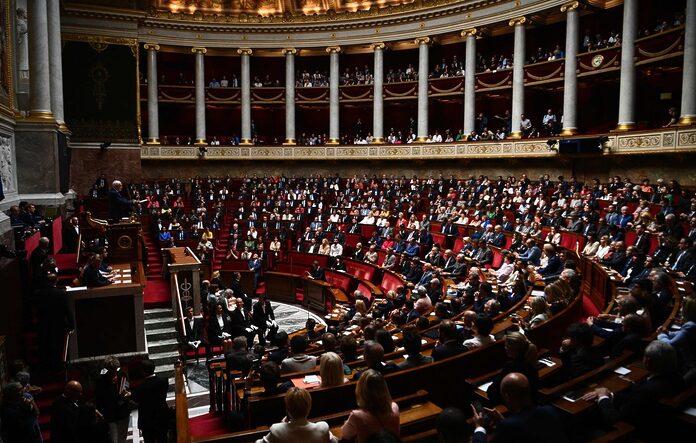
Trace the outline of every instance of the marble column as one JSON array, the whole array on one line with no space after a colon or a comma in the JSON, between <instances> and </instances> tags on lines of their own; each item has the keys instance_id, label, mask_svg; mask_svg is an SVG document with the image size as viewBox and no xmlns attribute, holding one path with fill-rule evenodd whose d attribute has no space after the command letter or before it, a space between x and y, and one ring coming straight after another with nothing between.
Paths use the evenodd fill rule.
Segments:
<instances>
[{"instance_id":1,"label":"marble column","mask_svg":"<svg viewBox=\"0 0 696 443\"><path fill-rule=\"evenodd\" d=\"M48 27L47 4L45 0L29 0L28 5L29 46L30 80L30 100L29 109L31 118L54 121L51 105L51 89L48 34Z\"/></svg>"},{"instance_id":2,"label":"marble column","mask_svg":"<svg viewBox=\"0 0 696 443\"><path fill-rule=\"evenodd\" d=\"M330 55L330 89L329 93L330 103L330 117L329 140L327 144L336 144L340 143L339 121L339 79L339 54L341 50L340 46L327 47L326 50Z\"/></svg>"},{"instance_id":3,"label":"marble column","mask_svg":"<svg viewBox=\"0 0 696 443\"><path fill-rule=\"evenodd\" d=\"M196 131L196 137L195 144L199 145L203 145L207 144L206 127L206 115L205 92L205 80L204 57L207 51L207 48L195 47L190 50L195 54L195 109Z\"/></svg>"},{"instance_id":4,"label":"marble column","mask_svg":"<svg viewBox=\"0 0 696 443\"><path fill-rule=\"evenodd\" d=\"M696 0L687 0L686 9L685 39L684 44L682 90L681 112L680 116L679 123L685 125L692 125L696 124Z\"/></svg>"},{"instance_id":5,"label":"marble column","mask_svg":"<svg viewBox=\"0 0 696 443\"><path fill-rule=\"evenodd\" d=\"M639 0L625 0L624 3L621 51L620 89L619 96L619 109L617 131L625 131L635 128L635 101L636 89L635 52L635 42L637 34L637 29L638 7Z\"/></svg>"},{"instance_id":6,"label":"marble column","mask_svg":"<svg viewBox=\"0 0 696 443\"><path fill-rule=\"evenodd\" d=\"M466 30L462 31L461 35L466 37L465 70L464 87L464 135L468 136L471 132L475 130L475 84L476 62L476 40L477 28L471 28Z\"/></svg>"},{"instance_id":7,"label":"marble column","mask_svg":"<svg viewBox=\"0 0 696 443\"><path fill-rule=\"evenodd\" d=\"M62 131L67 131L64 118L63 79L62 76L62 48L59 0L47 0L48 28L49 60L51 108L55 119Z\"/></svg>"},{"instance_id":8,"label":"marble column","mask_svg":"<svg viewBox=\"0 0 696 443\"><path fill-rule=\"evenodd\" d=\"M577 133L577 59L579 40L579 16L578 11L579 5L579 1L574 1L561 6L561 12L566 12L566 40L565 45L564 78L563 115L563 126L561 135L566 136L571 136Z\"/></svg>"},{"instance_id":9,"label":"marble column","mask_svg":"<svg viewBox=\"0 0 696 443\"><path fill-rule=\"evenodd\" d=\"M383 90L384 66L384 54L385 44L381 42L370 45L374 52L373 102L373 143L378 144L384 143L384 94Z\"/></svg>"},{"instance_id":10,"label":"marble column","mask_svg":"<svg viewBox=\"0 0 696 443\"><path fill-rule=\"evenodd\" d=\"M253 135L251 129L251 89L250 66L250 57L253 51L249 48L241 48L237 50L241 57L241 128L241 145L251 145Z\"/></svg>"},{"instance_id":11,"label":"marble column","mask_svg":"<svg viewBox=\"0 0 696 443\"><path fill-rule=\"evenodd\" d=\"M428 84L429 64L428 60L430 37L421 37L414 39L419 48L418 90L417 97L417 109L418 113L417 122L417 141L424 142L428 139Z\"/></svg>"},{"instance_id":12,"label":"marble column","mask_svg":"<svg viewBox=\"0 0 696 443\"><path fill-rule=\"evenodd\" d=\"M286 135L284 145L296 145L296 128L295 105L295 70L294 57L297 52L295 48L286 48L282 50L285 55L286 61L285 88L285 131Z\"/></svg>"},{"instance_id":13,"label":"marble column","mask_svg":"<svg viewBox=\"0 0 696 443\"><path fill-rule=\"evenodd\" d=\"M522 137L520 126L521 117L524 113L524 66L526 58L525 41L525 29L526 17L519 17L509 21L509 26L514 26L513 84L512 95L511 128L509 128L510 134L510 138L517 139Z\"/></svg>"},{"instance_id":14,"label":"marble column","mask_svg":"<svg viewBox=\"0 0 696 443\"><path fill-rule=\"evenodd\" d=\"M159 129L158 106L158 85L157 62L157 52L160 48L158 44L145 43L144 48L147 52L147 83L148 127L148 137L147 144L159 144Z\"/></svg>"}]
</instances>

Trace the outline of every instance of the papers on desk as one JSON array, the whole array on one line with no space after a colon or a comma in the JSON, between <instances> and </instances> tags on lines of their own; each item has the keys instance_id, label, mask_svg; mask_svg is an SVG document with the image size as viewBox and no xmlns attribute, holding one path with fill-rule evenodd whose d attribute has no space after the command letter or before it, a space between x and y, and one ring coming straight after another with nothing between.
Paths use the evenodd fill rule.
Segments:
<instances>
[{"instance_id":1,"label":"papers on desk","mask_svg":"<svg viewBox=\"0 0 696 443\"><path fill-rule=\"evenodd\" d=\"M577 390L568 393L563 396L562 398L566 400L571 402L575 402L581 398L584 394L584 390Z\"/></svg>"},{"instance_id":2,"label":"papers on desk","mask_svg":"<svg viewBox=\"0 0 696 443\"><path fill-rule=\"evenodd\" d=\"M532 290L531 295L531 296L540 297L544 297L545 295L544 291L542 290Z\"/></svg>"},{"instance_id":3,"label":"papers on desk","mask_svg":"<svg viewBox=\"0 0 696 443\"><path fill-rule=\"evenodd\" d=\"M428 343L428 341L424 339L423 339L422 338L421 343L424 345Z\"/></svg>"},{"instance_id":4,"label":"papers on desk","mask_svg":"<svg viewBox=\"0 0 696 443\"><path fill-rule=\"evenodd\" d=\"M478 389L484 392L487 392L488 388L492 385L493 382L491 381L489 382L483 383L477 387L479 388Z\"/></svg>"},{"instance_id":5,"label":"papers on desk","mask_svg":"<svg viewBox=\"0 0 696 443\"><path fill-rule=\"evenodd\" d=\"M548 367L551 367L556 365L557 364L553 361L549 359L545 358L542 358L538 360L539 362L540 363Z\"/></svg>"},{"instance_id":6,"label":"papers on desk","mask_svg":"<svg viewBox=\"0 0 696 443\"><path fill-rule=\"evenodd\" d=\"M88 289L87 286L78 286L76 287L66 286L66 292L70 292L86 290Z\"/></svg>"},{"instance_id":7,"label":"papers on desk","mask_svg":"<svg viewBox=\"0 0 696 443\"><path fill-rule=\"evenodd\" d=\"M303 382L306 384L311 384L318 383L321 381L318 375L308 375L306 377L305 375Z\"/></svg>"},{"instance_id":8,"label":"papers on desk","mask_svg":"<svg viewBox=\"0 0 696 443\"><path fill-rule=\"evenodd\" d=\"M691 416L696 417L696 407L689 407L683 411L683 413Z\"/></svg>"},{"instance_id":9,"label":"papers on desk","mask_svg":"<svg viewBox=\"0 0 696 443\"><path fill-rule=\"evenodd\" d=\"M674 324L670 325L669 329L673 331L679 331L681 329L681 325L677 324Z\"/></svg>"},{"instance_id":10,"label":"papers on desk","mask_svg":"<svg viewBox=\"0 0 696 443\"><path fill-rule=\"evenodd\" d=\"M619 375L624 376L632 372L631 371L631 370L627 368L623 367L619 367L614 370L615 373Z\"/></svg>"}]
</instances>

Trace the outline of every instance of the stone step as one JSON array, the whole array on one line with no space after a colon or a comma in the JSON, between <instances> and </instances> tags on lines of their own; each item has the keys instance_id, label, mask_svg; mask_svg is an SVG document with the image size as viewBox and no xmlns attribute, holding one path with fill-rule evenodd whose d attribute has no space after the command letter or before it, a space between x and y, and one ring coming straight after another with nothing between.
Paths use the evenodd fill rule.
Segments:
<instances>
[{"instance_id":1,"label":"stone step","mask_svg":"<svg viewBox=\"0 0 696 443\"><path fill-rule=\"evenodd\" d=\"M150 354L157 353L169 352L178 351L178 340L174 338L163 340L148 341L148 351Z\"/></svg>"},{"instance_id":2,"label":"stone step","mask_svg":"<svg viewBox=\"0 0 696 443\"><path fill-rule=\"evenodd\" d=\"M159 366L156 367L155 372L156 374L166 378L170 379L170 386L174 386L174 374L175 376L174 363L170 364Z\"/></svg>"},{"instance_id":3,"label":"stone step","mask_svg":"<svg viewBox=\"0 0 696 443\"><path fill-rule=\"evenodd\" d=\"M173 370L173 366L179 359L179 353L176 351L172 352L167 352L155 353L149 352L149 359L155 362L157 367L162 366L171 366Z\"/></svg>"},{"instance_id":4,"label":"stone step","mask_svg":"<svg viewBox=\"0 0 696 443\"><path fill-rule=\"evenodd\" d=\"M145 320L159 318L168 318L173 319L174 317L173 312L171 308L155 308L153 309L148 309L144 310L144 316Z\"/></svg>"},{"instance_id":5,"label":"stone step","mask_svg":"<svg viewBox=\"0 0 696 443\"><path fill-rule=\"evenodd\" d=\"M146 336L148 342L155 341L160 341L173 339L177 339L177 331L173 328L167 328L161 327L163 328L158 328L146 330Z\"/></svg>"},{"instance_id":6,"label":"stone step","mask_svg":"<svg viewBox=\"0 0 696 443\"><path fill-rule=\"evenodd\" d=\"M152 318L144 320L145 329L147 330L151 328L156 329L167 327L174 327L176 320L170 317L164 318Z\"/></svg>"}]
</instances>

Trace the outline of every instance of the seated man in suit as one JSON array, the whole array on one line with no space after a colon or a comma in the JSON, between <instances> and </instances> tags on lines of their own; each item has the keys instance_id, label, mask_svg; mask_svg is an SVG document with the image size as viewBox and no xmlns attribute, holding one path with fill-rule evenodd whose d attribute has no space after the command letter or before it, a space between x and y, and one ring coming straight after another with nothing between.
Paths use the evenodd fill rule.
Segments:
<instances>
[{"instance_id":1,"label":"seated man in suit","mask_svg":"<svg viewBox=\"0 0 696 443\"><path fill-rule=\"evenodd\" d=\"M314 280L326 281L324 268L320 266L318 261L315 260L312 264L311 269L305 273L305 276Z\"/></svg>"},{"instance_id":2,"label":"seated man in suit","mask_svg":"<svg viewBox=\"0 0 696 443\"><path fill-rule=\"evenodd\" d=\"M210 359L210 345L204 335L204 322L202 317L194 317L194 311L192 307L187 307L185 314L184 324L186 335L186 341L187 349L197 351L199 347L203 347L205 349L206 359Z\"/></svg>"},{"instance_id":3,"label":"seated man in suit","mask_svg":"<svg viewBox=\"0 0 696 443\"><path fill-rule=\"evenodd\" d=\"M252 324L256 326L259 330L259 344L265 346L266 342L265 336L267 331L269 339L275 336L279 328L275 320L275 316L270 302L265 298L265 294L262 293L253 308L252 315Z\"/></svg>"},{"instance_id":4,"label":"seated man in suit","mask_svg":"<svg viewBox=\"0 0 696 443\"><path fill-rule=\"evenodd\" d=\"M291 338L290 344L291 356L283 360L281 364L281 372L284 373L298 372L311 370L316 368L317 362L317 356L309 356L305 354L308 344L306 337L299 335L297 335Z\"/></svg>"},{"instance_id":5,"label":"seated man in suit","mask_svg":"<svg viewBox=\"0 0 696 443\"><path fill-rule=\"evenodd\" d=\"M485 443L487 439L485 425L486 421L496 425L495 432L491 441L498 442L548 442L561 443L569 441L560 418L554 407L550 405L538 406L534 405L532 392L529 381L525 375L514 371L503 378L500 385L501 396L508 410L508 415L504 417L495 409L486 408L480 413L473 407L473 417L476 428L472 441L474 443ZM484 420L484 414L487 416L488 420Z\"/></svg>"},{"instance_id":6,"label":"seated man in suit","mask_svg":"<svg viewBox=\"0 0 696 443\"><path fill-rule=\"evenodd\" d=\"M246 301L242 298L238 298L235 300L236 308L230 312L232 336L235 337L244 336L247 340L247 345L250 349L253 345L254 337L261 332L258 327L252 324L250 311L246 307Z\"/></svg>"},{"instance_id":7,"label":"seated man in suit","mask_svg":"<svg viewBox=\"0 0 696 443\"><path fill-rule=\"evenodd\" d=\"M606 387L599 387L584 396L582 400L589 401L596 400L602 416L606 424L610 425L620 421L625 421L636 426L647 441L670 441L677 438L672 427L658 425L661 421L659 403L661 399L673 396L685 388L684 383L677 370L677 353L671 345L656 340L651 342L644 351L643 362L650 375L644 382L630 387L627 391L614 395Z\"/></svg>"},{"instance_id":8,"label":"seated man in suit","mask_svg":"<svg viewBox=\"0 0 696 443\"><path fill-rule=\"evenodd\" d=\"M105 286L113 283L113 279L103 274L100 270L102 263L102 259L100 255L94 253L89 260L88 264L84 267L82 275L82 285L89 287L94 287Z\"/></svg>"},{"instance_id":9,"label":"seated man in suit","mask_svg":"<svg viewBox=\"0 0 696 443\"><path fill-rule=\"evenodd\" d=\"M462 342L458 336L455 324L449 320L442 320L439 326L439 338L438 343L432 351L431 355L434 361L438 361L448 357L460 354L467 350L462 344Z\"/></svg>"},{"instance_id":10,"label":"seated man in suit","mask_svg":"<svg viewBox=\"0 0 696 443\"><path fill-rule=\"evenodd\" d=\"M241 371L243 374L247 374L252 368L253 362L257 359L256 355L248 352L247 342L244 336L234 337L231 351L225 353L226 369Z\"/></svg>"},{"instance_id":11,"label":"seated man in suit","mask_svg":"<svg viewBox=\"0 0 696 443\"><path fill-rule=\"evenodd\" d=\"M527 249L525 253L519 254L517 258L535 266L539 266L541 257L541 249L536 245L536 241L530 237L526 242Z\"/></svg>"},{"instance_id":12,"label":"seated man in suit","mask_svg":"<svg viewBox=\"0 0 696 443\"><path fill-rule=\"evenodd\" d=\"M598 351L592 347L593 343L593 332L589 325L582 323L574 323L569 326L567 333L567 337L562 341L562 345L559 354L563 363L562 369L565 377L569 379L577 377L600 366L604 363L602 357Z\"/></svg>"},{"instance_id":13,"label":"seated man in suit","mask_svg":"<svg viewBox=\"0 0 696 443\"><path fill-rule=\"evenodd\" d=\"M372 369L377 371L384 375L400 370L400 367L394 363L390 362L383 362L384 356L384 349L382 345L375 341L369 340L364 343L364 353L365 363L367 367L366 369ZM364 371L358 371L353 375L353 380L358 380Z\"/></svg>"}]
</instances>

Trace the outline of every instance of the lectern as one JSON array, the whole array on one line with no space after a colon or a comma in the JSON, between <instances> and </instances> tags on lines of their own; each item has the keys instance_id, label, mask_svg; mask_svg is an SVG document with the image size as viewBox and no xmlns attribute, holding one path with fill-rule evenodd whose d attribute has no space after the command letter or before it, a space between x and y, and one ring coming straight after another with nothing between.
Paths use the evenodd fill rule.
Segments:
<instances>
[{"instance_id":1,"label":"lectern","mask_svg":"<svg viewBox=\"0 0 696 443\"><path fill-rule=\"evenodd\" d=\"M201 307L200 281L201 262L191 250L190 248L175 247L163 249L164 264L169 273L170 281L172 308L174 312L178 312L177 302L176 298L178 293L181 298L181 305L183 310L190 306L194 308L194 315L199 315Z\"/></svg>"}]
</instances>

